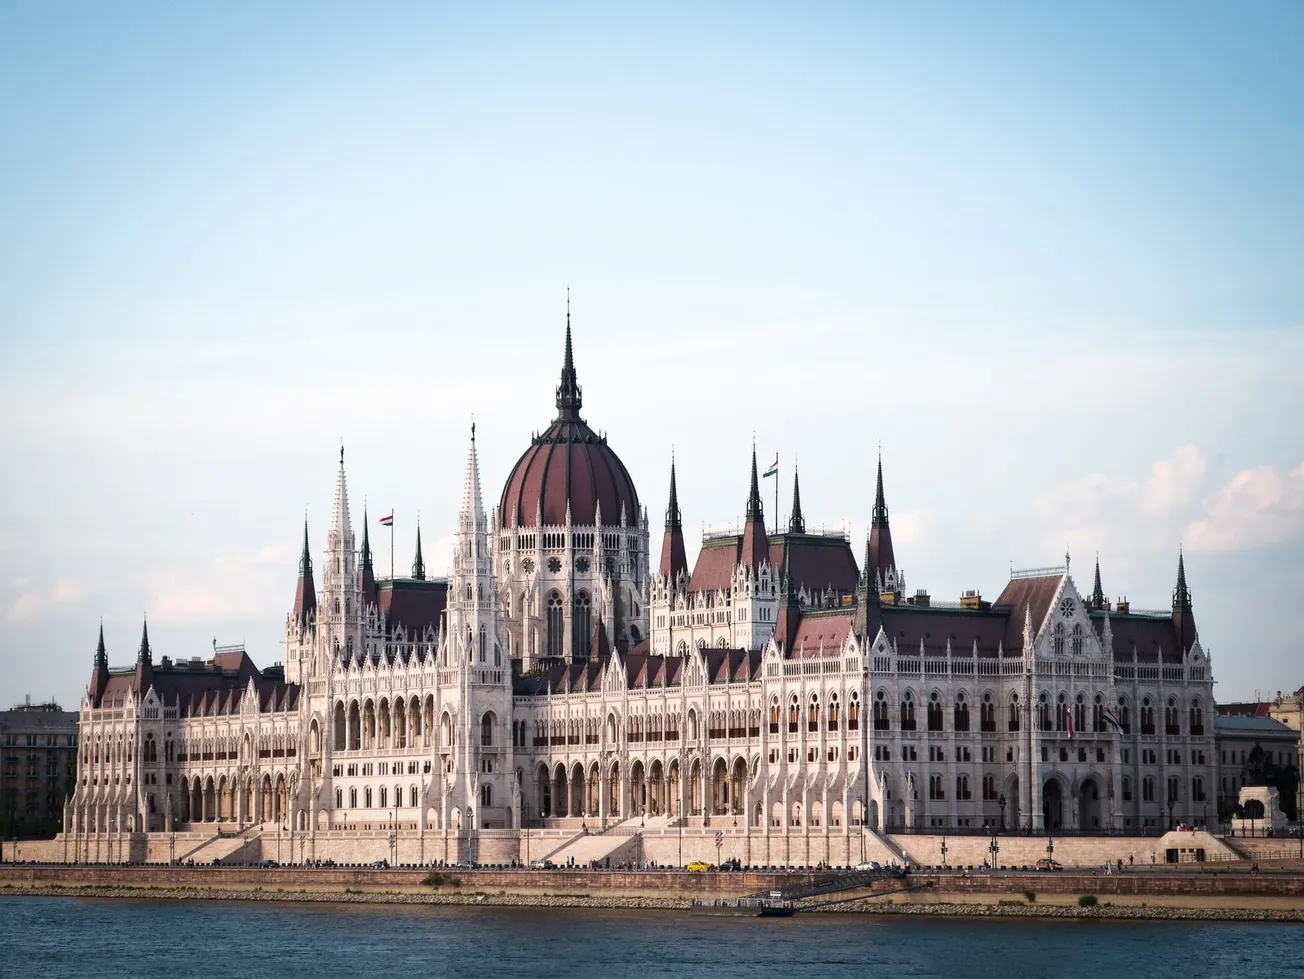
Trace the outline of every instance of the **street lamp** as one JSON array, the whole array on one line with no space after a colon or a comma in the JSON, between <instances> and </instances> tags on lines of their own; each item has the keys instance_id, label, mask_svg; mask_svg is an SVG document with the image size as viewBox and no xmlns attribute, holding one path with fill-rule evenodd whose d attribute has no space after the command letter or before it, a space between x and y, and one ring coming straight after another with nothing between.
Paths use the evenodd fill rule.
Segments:
<instances>
[{"instance_id":1,"label":"street lamp","mask_svg":"<svg viewBox=\"0 0 1304 979\"><path fill-rule=\"evenodd\" d=\"M1005 819L1006 797L1002 792L998 799L998 805L1000 812L1000 830L1005 831Z\"/></svg>"},{"instance_id":2,"label":"street lamp","mask_svg":"<svg viewBox=\"0 0 1304 979\"><path fill-rule=\"evenodd\" d=\"M526 846L526 864L527 868L531 867L529 836L529 828L528 824L530 807L528 802L522 801L521 807L522 813L522 827L524 831Z\"/></svg>"},{"instance_id":3,"label":"street lamp","mask_svg":"<svg viewBox=\"0 0 1304 979\"><path fill-rule=\"evenodd\" d=\"M948 849L945 835L942 835L940 850L943 870L945 870L947 866L947 857Z\"/></svg>"},{"instance_id":4,"label":"street lamp","mask_svg":"<svg viewBox=\"0 0 1304 979\"><path fill-rule=\"evenodd\" d=\"M990 869L993 871L997 870L999 847L997 836L997 827L995 823L992 826L992 837L989 846L990 856Z\"/></svg>"},{"instance_id":5,"label":"street lamp","mask_svg":"<svg viewBox=\"0 0 1304 979\"><path fill-rule=\"evenodd\" d=\"M396 812L392 810L389 815L390 821L390 831L388 840L391 858L391 866L397 865L397 825Z\"/></svg>"},{"instance_id":6,"label":"street lamp","mask_svg":"<svg viewBox=\"0 0 1304 979\"><path fill-rule=\"evenodd\" d=\"M1047 850L1048 859L1053 859L1054 845L1053 838L1048 835L1048 839Z\"/></svg>"}]
</instances>

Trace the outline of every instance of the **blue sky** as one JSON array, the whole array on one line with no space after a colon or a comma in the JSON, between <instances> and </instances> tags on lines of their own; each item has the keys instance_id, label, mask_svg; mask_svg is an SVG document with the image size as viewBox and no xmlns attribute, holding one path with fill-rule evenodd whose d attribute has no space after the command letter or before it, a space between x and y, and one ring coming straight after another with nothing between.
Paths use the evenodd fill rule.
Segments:
<instances>
[{"instance_id":1,"label":"blue sky","mask_svg":"<svg viewBox=\"0 0 1304 979\"><path fill-rule=\"evenodd\" d=\"M146 611L157 655L200 656L213 642L246 642L258 663L279 660L304 512L321 547L339 441L344 439L355 506L396 512L398 564L407 566L418 512L431 565L446 566L472 415L490 497L551 410L569 285L586 411L630 467L658 536L673 445L688 526L728 524L743 510L752 431L762 454L780 453L783 514L798 455L807 521L863 534L881 442L899 555L911 585L947 599L970 587L995 596L1011 567L1059 563L1067 546L1083 589L1098 550L1107 592L1146 607L1166 607L1183 543L1202 637L1212 651L1222 700L1300 686L1294 615L1304 571L1304 444L1299 376L1304 357L1304 9L1297 5L955 5L514 7L69 4L0 8L0 564L0 704L31 694L75 704L84 688L101 617L114 664L131 662Z\"/></svg>"}]
</instances>

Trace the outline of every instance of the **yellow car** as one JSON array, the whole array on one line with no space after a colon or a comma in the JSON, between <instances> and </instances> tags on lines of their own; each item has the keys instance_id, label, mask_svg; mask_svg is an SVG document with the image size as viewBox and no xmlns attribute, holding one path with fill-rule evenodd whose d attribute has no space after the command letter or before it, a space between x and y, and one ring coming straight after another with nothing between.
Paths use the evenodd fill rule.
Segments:
<instances>
[{"instance_id":1,"label":"yellow car","mask_svg":"<svg viewBox=\"0 0 1304 979\"><path fill-rule=\"evenodd\" d=\"M690 862L686 866L686 871L694 873L708 872L711 868L711 865L705 862L699 860Z\"/></svg>"}]
</instances>

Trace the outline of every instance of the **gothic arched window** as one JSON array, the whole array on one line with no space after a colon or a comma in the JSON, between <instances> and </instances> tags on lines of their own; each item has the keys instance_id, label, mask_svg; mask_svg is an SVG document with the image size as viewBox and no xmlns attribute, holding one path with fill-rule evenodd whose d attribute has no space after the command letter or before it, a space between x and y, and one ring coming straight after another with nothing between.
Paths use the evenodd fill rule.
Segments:
<instances>
[{"instance_id":1,"label":"gothic arched window","mask_svg":"<svg viewBox=\"0 0 1304 979\"><path fill-rule=\"evenodd\" d=\"M590 620L591 616L591 606L590 599L587 593L581 592L576 597L574 603L574 612L572 625L574 652L575 658L582 659L587 657L592 639Z\"/></svg>"},{"instance_id":2,"label":"gothic arched window","mask_svg":"<svg viewBox=\"0 0 1304 979\"><path fill-rule=\"evenodd\" d=\"M560 596L555 592L549 595L547 607L547 655L551 657L561 657L563 653L564 631L564 612Z\"/></svg>"}]
</instances>

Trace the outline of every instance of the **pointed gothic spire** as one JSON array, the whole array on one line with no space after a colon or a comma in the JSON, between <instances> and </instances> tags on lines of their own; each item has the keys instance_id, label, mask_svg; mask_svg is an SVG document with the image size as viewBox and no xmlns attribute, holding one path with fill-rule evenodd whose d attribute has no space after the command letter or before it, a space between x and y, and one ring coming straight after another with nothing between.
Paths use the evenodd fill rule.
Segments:
<instances>
[{"instance_id":1,"label":"pointed gothic spire","mask_svg":"<svg viewBox=\"0 0 1304 979\"><path fill-rule=\"evenodd\" d=\"M462 513L464 519L469 517L472 523L477 527L484 523L484 519L475 432L474 421L471 426L471 434L464 488L464 495Z\"/></svg>"},{"instance_id":2,"label":"pointed gothic spire","mask_svg":"<svg viewBox=\"0 0 1304 979\"><path fill-rule=\"evenodd\" d=\"M895 558L888 518L888 510L885 500L881 450L878 457L875 501L872 513L869 553L870 563L876 585L881 591L887 589L888 573L896 570ZM896 582L895 590L900 591L900 574L893 576Z\"/></svg>"},{"instance_id":3,"label":"pointed gothic spire","mask_svg":"<svg viewBox=\"0 0 1304 979\"><path fill-rule=\"evenodd\" d=\"M109 682L109 672L106 649L104 640L103 625L101 621L93 671L88 696L92 706L98 708L101 704L103 696Z\"/></svg>"},{"instance_id":4,"label":"pointed gothic spire","mask_svg":"<svg viewBox=\"0 0 1304 979\"><path fill-rule=\"evenodd\" d=\"M341 546L352 533L348 502L346 479L344 464L344 449L341 445L339 467L337 479L337 487L333 509L332 528L339 536Z\"/></svg>"},{"instance_id":5,"label":"pointed gothic spire","mask_svg":"<svg viewBox=\"0 0 1304 979\"><path fill-rule=\"evenodd\" d=\"M304 525L303 542L299 567L299 573L300 577L312 575L312 569L308 532L308 524L305 518Z\"/></svg>"},{"instance_id":6,"label":"pointed gothic spire","mask_svg":"<svg viewBox=\"0 0 1304 979\"><path fill-rule=\"evenodd\" d=\"M374 573L373 558L369 541L369 521L367 509L364 505L364 533L361 556L361 587L365 603L378 604L379 594Z\"/></svg>"},{"instance_id":7,"label":"pointed gothic spire","mask_svg":"<svg viewBox=\"0 0 1304 979\"><path fill-rule=\"evenodd\" d=\"M1089 603L1091 608L1097 610L1104 609L1106 602L1102 587L1100 571L1099 557L1097 552L1095 564L1094 581L1093 589Z\"/></svg>"},{"instance_id":8,"label":"pointed gothic spire","mask_svg":"<svg viewBox=\"0 0 1304 979\"><path fill-rule=\"evenodd\" d=\"M755 444L753 442L751 463L750 488L739 558L739 564L755 570L764 560L768 560L769 550L760 498Z\"/></svg>"},{"instance_id":9,"label":"pointed gothic spire","mask_svg":"<svg viewBox=\"0 0 1304 979\"><path fill-rule=\"evenodd\" d=\"M304 533L295 600L292 614L301 628L305 627L316 606L316 600L308 535L308 526L305 518Z\"/></svg>"},{"instance_id":10,"label":"pointed gothic spire","mask_svg":"<svg viewBox=\"0 0 1304 979\"><path fill-rule=\"evenodd\" d=\"M794 481L792 511L789 527L789 533L800 534L805 533L804 520L801 509L798 469L794 462Z\"/></svg>"},{"instance_id":11,"label":"pointed gothic spire","mask_svg":"<svg viewBox=\"0 0 1304 979\"><path fill-rule=\"evenodd\" d=\"M567 294L567 312L564 359L560 381L556 394L556 402L559 420L567 420L578 419L582 401L581 389L578 383L574 364L570 317L570 302L568 289Z\"/></svg>"},{"instance_id":12,"label":"pointed gothic spire","mask_svg":"<svg viewBox=\"0 0 1304 979\"><path fill-rule=\"evenodd\" d=\"M873 527L888 527L888 510L885 500L881 450L878 454L875 502L872 513Z\"/></svg>"},{"instance_id":13,"label":"pointed gothic spire","mask_svg":"<svg viewBox=\"0 0 1304 979\"><path fill-rule=\"evenodd\" d=\"M759 490L758 471L755 445L753 441L751 464L751 475L749 495L747 505L746 516L748 520L762 517L762 505Z\"/></svg>"},{"instance_id":14,"label":"pointed gothic spire","mask_svg":"<svg viewBox=\"0 0 1304 979\"><path fill-rule=\"evenodd\" d=\"M1173 595L1173 609L1191 609L1191 597L1187 584L1184 563L1184 555L1179 547L1179 559L1177 577L1177 583Z\"/></svg>"},{"instance_id":15,"label":"pointed gothic spire","mask_svg":"<svg viewBox=\"0 0 1304 979\"><path fill-rule=\"evenodd\" d=\"M784 548L783 563L780 586L780 600L775 629L775 640L786 649L795 635L801 613L798 587L791 573L791 541Z\"/></svg>"},{"instance_id":16,"label":"pointed gothic spire","mask_svg":"<svg viewBox=\"0 0 1304 979\"><path fill-rule=\"evenodd\" d=\"M139 649L138 658L138 663L143 664L152 664L152 655L148 637L147 620L143 624L141 645Z\"/></svg>"},{"instance_id":17,"label":"pointed gothic spire","mask_svg":"<svg viewBox=\"0 0 1304 979\"><path fill-rule=\"evenodd\" d=\"M138 694L144 695L151 687L153 679L152 656L148 638L147 622L143 622L142 637L135 673L135 688Z\"/></svg>"},{"instance_id":18,"label":"pointed gothic spire","mask_svg":"<svg viewBox=\"0 0 1304 979\"><path fill-rule=\"evenodd\" d=\"M672 453L670 480L669 501L666 513L665 529L669 530L682 528L681 521L682 517L677 496L677 486L675 460Z\"/></svg>"},{"instance_id":19,"label":"pointed gothic spire","mask_svg":"<svg viewBox=\"0 0 1304 979\"><path fill-rule=\"evenodd\" d=\"M416 534L416 548L414 560L412 568L412 578L419 580L425 580L425 567L422 554L420 527L418 522Z\"/></svg>"},{"instance_id":20,"label":"pointed gothic spire","mask_svg":"<svg viewBox=\"0 0 1304 979\"><path fill-rule=\"evenodd\" d=\"M1183 656L1188 653L1197 640L1197 631L1193 613L1191 595L1187 585L1183 553L1179 547L1179 558L1177 580L1173 595L1172 619Z\"/></svg>"}]
</instances>

